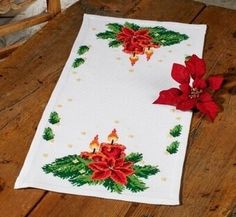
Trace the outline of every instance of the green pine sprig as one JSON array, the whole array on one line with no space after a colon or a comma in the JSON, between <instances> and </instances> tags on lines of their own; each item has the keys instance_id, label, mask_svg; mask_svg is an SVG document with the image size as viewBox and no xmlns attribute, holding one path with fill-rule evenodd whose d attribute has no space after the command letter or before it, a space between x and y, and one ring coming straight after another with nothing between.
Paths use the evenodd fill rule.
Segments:
<instances>
[{"instance_id":1,"label":"green pine sprig","mask_svg":"<svg viewBox=\"0 0 236 217\"><path fill-rule=\"evenodd\" d=\"M143 155L140 153L132 153L134 152L130 153L130 154L126 156L125 160L128 161L130 161L134 163L137 163L143 160Z\"/></svg>"},{"instance_id":2,"label":"green pine sprig","mask_svg":"<svg viewBox=\"0 0 236 217\"><path fill-rule=\"evenodd\" d=\"M73 63L72 65L74 69L75 68L76 68L85 63L85 60L82 58L76 58Z\"/></svg>"},{"instance_id":3,"label":"green pine sprig","mask_svg":"<svg viewBox=\"0 0 236 217\"><path fill-rule=\"evenodd\" d=\"M135 175L132 175L127 177L128 182L127 183L126 188L133 192L138 192L146 190L148 188L142 180Z\"/></svg>"},{"instance_id":4,"label":"green pine sprig","mask_svg":"<svg viewBox=\"0 0 236 217\"><path fill-rule=\"evenodd\" d=\"M81 175L87 175L92 174L92 172L87 165L91 162L90 160L86 160L77 155L71 155L67 156L64 156L66 157L56 159L55 161L49 164L47 164L42 168L45 173L51 173L55 176L57 176L63 179ZM75 183L76 182L72 183L75 184Z\"/></svg>"},{"instance_id":5,"label":"green pine sprig","mask_svg":"<svg viewBox=\"0 0 236 217\"><path fill-rule=\"evenodd\" d=\"M44 129L43 138L44 139L48 141L54 139L55 134L54 134L52 129L49 127L48 127Z\"/></svg>"},{"instance_id":6,"label":"green pine sprig","mask_svg":"<svg viewBox=\"0 0 236 217\"><path fill-rule=\"evenodd\" d=\"M182 125L178 124L180 125L173 126L175 127L171 129L169 133L170 133L170 135L174 136L172 137L177 137L181 135L182 129Z\"/></svg>"},{"instance_id":7,"label":"green pine sprig","mask_svg":"<svg viewBox=\"0 0 236 217\"><path fill-rule=\"evenodd\" d=\"M120 184L113 181L113 180L109 178L105 180L104 179L103 186L112 192L115 192L120 194L125 188L125 186Z\"/></svg>"},{"instance_id":8,"label":"green pine sprig","mask_svg":"<svg viewBox=\"0 0 236 217\"><path fill-rule=\"evenodd\" d=\"M55 111L53 112L50 113L49 121L48 119L49 123L54 124L55 124L60 122L60 118L58 113Z\"/></svg>"},{"instance_id":9,"label":"green pine sprig","mask_svg":"<svg viewBox=\"0 0 236 217\"><path fill-rule=\"evenodd\" d=\"M104 31L106 32L99 33L96 35L98 38L103 39L116 39L116 33L112 31Z\"/></svg>"},{"instance_id":10,"label":"green pine sprig","mask_svg":"<svg viewBox=\"0 0 236 217\"><path fill-rule=\"evenodd\" d=\"M121 42L117 40L113 40L109 42L109 47L115 48L120 46L121 44L122 46L122 42Z\"/></svg>"},{"instance_id":11,"label":"green pine sprig","mask_svg":"<svg viewBox=\"0 0 236 217\"><path fill-rule=\"evenodd\" d=\"M141 27L138 25L133 23L125 22L124 26L128 28L132 29L136 31L140 29Z\"/></svg>"},{"instance_id":12,"label":"green pine sprig","mask_svg":"<svg viewBox=\"0 0 236 217\"><path fill-rule=\"evenodd\" d=\"M172 142L168 147L167 145L166 151L171 154L174 154L178 152L179 144L181 144L177 141Z\"/></svg>"},{"instance_id":13,"label":"green pine sprig","mask_svg":"<svg viewBox=\"0 0 236 217\"><path fill-rule=\"evenodd\" d=\"M109 23L106 25L108 28L108 29L115 33L119 33L122 29L123 26L117 23Z\"/></svg>"},{"instance_id":14,"label":"green pine sprig","mask_svg":"<svg viewBox=\"0 0 236 217\"><path fill-rule=\"evenodd\" d=\"M155 166L148 165L142 166L136 165L134 166L135 174L136 176L141 177L147 179L149 176L154 175L159 172L161 171Z\"/></svg>"},{"instance_id":15,"label":"green pine sprig","mask_svg":"<svg viewBox=\"0 0 236 217\"><path fill-rule=\"evenodd\" d=\"M89 51L89 47L85 45L81 45L83 46L80 46L77 52L77 54L82 55Z\"/></svg>"}]
</instances>

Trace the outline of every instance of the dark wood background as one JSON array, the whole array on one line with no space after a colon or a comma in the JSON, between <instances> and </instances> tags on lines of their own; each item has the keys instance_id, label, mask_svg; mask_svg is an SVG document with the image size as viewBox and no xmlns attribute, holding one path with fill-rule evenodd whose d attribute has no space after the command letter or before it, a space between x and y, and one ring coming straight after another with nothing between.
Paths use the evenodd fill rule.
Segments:
<instances>
[{"instance_id":1,"label":"dark wood background","mask_svg":"<svg viewBox=\"0 0 236 217\"><path fill-rule=\"evenodd\" d=\"M64 12L60 14L46 25L42 30L16 51L6 60L0 64L0 198L0 217L6 217L101 217L231 217L236 201L236 65L236 11L210 6L188 0L82 0ZM203 23L208 25L204 54L209 74L224 74L226 81L223 89L217 96L224 109L218 116L213 124L197 114L194 115L192 122L181 190L182 206L159 206L103 199L81 196L75 196L44 191L36 189L14 190L13 186L22 166L44 108L56 83L70 52L74 40L78 33L84 13L123 17L164 21L175 21L187 23Z\"/></svg>"}]
</instances>

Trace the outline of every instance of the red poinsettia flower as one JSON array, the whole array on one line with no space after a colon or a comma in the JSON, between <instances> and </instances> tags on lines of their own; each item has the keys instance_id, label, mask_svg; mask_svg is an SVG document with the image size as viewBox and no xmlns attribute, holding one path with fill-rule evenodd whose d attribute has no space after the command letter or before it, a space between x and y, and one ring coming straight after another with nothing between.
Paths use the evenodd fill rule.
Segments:
<instances>
[{"instance_id":1,"label":"red poinsettia flower","mask_svg":"<svg viewBox=\"0 0 236 217\"><path fill-rule=\"evenodd\" d=\"M128 53L143 54L144 52L144 48L147 47L154 47L158 46L152 43L152 39L149 35L149 30L147 29L140 29L135 31L135 30L125 27L123 27L121 32L117 34L117 38L118 40L123 42L124 44L124 52Z\"/></svg>"},{"instance_id":2,"label":"red poinsettia flower","mask_svg":"<svg viewBox=\"0 0 236 217\"><path fill-rule=\"evenodd\" d=\"M125 146L118 144L102 143L100 147L100 152L106 156L108 158L112 158L116 159L122 157L126 156L125 155L124 151L126 148Z\"/></svg>"},{"instance_id":3,"label":"red poinsettia flower","mask_svg":"<svg viewBox=\"0 0 236 217\"><path fill-rule=\"evenodd\" d=\"M128 162L124 161L124 158L115 159L113 158L109 158L104 161L94 162L89 164L88 166L92 171L93 169L92 179L97 180L104 180L108 178L110 178L115 182L119 183L120 184L127 184L127 176L128 176L134 173L133 166L134 165L130 162Z\"/></svg>"},{"instance_id":4,"label":"red poinsettia flower","mask_svg":"<svg viewBox=\"0 0 236 217\"><path fill-rule=\"evenodd\" d=\"M163 104L174 105L177 109L185 111L193 109L196 109L200 111L205 114L213 121L219 111L219 106L215 103L211 93L216 90L220 89L221 85L223 81L223 78L219 76L211 76L206 80L202 78L205 73L205 64L203 60L199 58L195 54L187 61L185 66L178 64L173 64L171 75L173 79L180 83L179 88L169 88L171 89L161 91L158 99L153 104ZM193 80L190 85L190 80L191 76Z\"/></svg>"}]
</instances>

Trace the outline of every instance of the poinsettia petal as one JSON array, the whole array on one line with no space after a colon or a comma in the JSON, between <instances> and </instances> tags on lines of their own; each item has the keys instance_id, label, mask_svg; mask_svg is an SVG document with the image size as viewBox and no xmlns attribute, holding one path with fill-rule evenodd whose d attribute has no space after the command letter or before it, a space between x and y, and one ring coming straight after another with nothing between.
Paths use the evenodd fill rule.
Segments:
<instances>
[{"instance_id":1,"label":"poinsettia petal","mask_svg":"<svg viewBox=\"0 0 236 217\"><path fill-rule=\"evenodd\" d=\"M134 172L135 171L131 168L114 168L121 171L127 176L132 175Z\"/></svg>"},{"instance_id":2,"label":"poinsettia petal","mask_svg":"<svg viewBox=\"0 0 236 217\"><path fill-rule=\"evenodd\" d=\"M180 89L184 95L188 96L191 92L191 86L190 88L189 84L182 84L178 87L180 87Z\"/></svg>"},{"instance_id":3,"label":"poinsettia petal","mask_svg":"<svg viewBox=\"0 0 236 217\"><path fill-rule=\"evenodd\" d=\"M122 166L124 168L132 167L133 165L133 163L129 161L128 162L124 162Z\"/></svg>"},{"instance_id":4,"label":"poinsettia petal","mask_svg":"<svg viewBox=\"0 0 236 217\"><path fill-rule=\"evenodd\" d=\"M219 108L217 104L213 101L210 101L206 102L201 102L197 103L197 109L206 115L212 120L210 121L214 121L214 120L217 115L219 111Z\"/></svg>"},{"instance_id":5,"label":"poinsettia petal","mask_svg":"<svg viewBox=\"0 0 236 217\"><path fill-rule=\"evenodd\" d=\"M108 168L108 166L107 162L103 161L98 161L100 162L89 163L88 166L89 168L95 171L104 170Z\"/></svg>"},{"instance_id":6,"label":"poinsettia petal","mask_svg":"<svg viewBox=\"0 0 236 217\"><path fill-rule=\"evenodd\" d=\"M198 89L205 89L207 86L207 84L205 80L203 79L196 78L193 82L193 87L194 87Z\"/></svg>"},{"instance_id":7,"label":"poinsettia petal","mask_svg":"<svg viewBox=\"0 0 236 217\"><path fill-rule=\"evenodd\" d=\"M210 76L208 79L208 83L210 88L213 90L219 90L223 82L224 78L220 76Z\"/></svg>"},{"instance_id":8,"label":"poinsettia petal","mask_svg":"<svg viewBox=\"0 0 236 217\"><path fill-rule=\"evenodd\" d=\"M212 101L212 97L210 93L206 92L203 92L200 96L199 101L202 102L207 102Z\"/></svg>"},{"instance_id":9,"label":"poinsettia petal","mask_svg":"<svg viewBox=\"0 0 236 217\"><path fill-rule=\"evenodd\" d=\"M140 36L144 35L149 36L146 34L150 31L147 29L140 29L136 31L135 34L135 35L139 35Z\"/></svg>"},{"instance_id":10,"label":"poinsettia petal","mask_svg":"<svg viewBox=\"0 0 236 217\"><path fill-rule=\"evenodd\" d=\"M134 30L131 29L126 27L123 27L122 30L122 32L128 36L133 36L134 34Z\"/></svg>"},{"instance_id":11,"label":"poinsettia petal","mask_svg":"<svg viewBox=\"0 0 236 217\"><path fill-rule=\"evenodd\" d=\"M92 179L97 180L103 180L109 178L111 175L111 171L109 170L103 170L101 171L94 171L93 176L92 174Z\"/></svg>"},{"instance_id":12,"label":"poinsettia petal","mask_svg":"<svg viewBox=\"0 0 236 217\"><path fill-rule=\"evenodd\" d=\"M180 64L174 63L172 67L171 75L173 79L177 81L177 82L181 84L188 83L189 85L190 79L190 73L188 69L184 66Z\"/></svg>"},{"instance_id":13,"label":"poinsettia petal","mask_svg":"<svg viewBox=\"0 0 236 217\"><path fill-rule=\"evenodd\" d=\"M185 100L181 101L176 105L176 109L182 110L183 111L187 111L191 110L195 107L196 103L196 101L197 100L188 98Z\"/></svg>"},{"instance_id":14,"label":"poinsettia petal","mask_svg":"<svg viewBox=\"0 0 236 217\"><path fill-rule=\"evenodd\" d=\"M186 61L185 62L186 66L189 70L193 79L198 78L202 78L206 71L206 66L204 60L195 55L192 55L190 59Z\"/></svg>"},{"instance_id":15,"label":"poinsettia petal","mask_svg":"<svg viewBox=\"0 0 236 217\"><path fill-rule=\"evenodd\" d=\"M121 184L127 184L127 180L126 176L122 171L118 170L115 170L115 169L111 171L111 176L110 176L113 181L118 183Z\"/></svg>"},{"instance_id":16,"label":"poinsettia petal","mask_svg":"<svg viewBox=\"0 0 236 217\"><path fill-rule=\"evenodd\" d=\"M159 94L159 97L152 103L155 104L163 104L172 105L176 105L178 97L181 95L181 91L179 89L175 88L169 88L171 89L161 91Z\"/></svg>"}]
</instances>

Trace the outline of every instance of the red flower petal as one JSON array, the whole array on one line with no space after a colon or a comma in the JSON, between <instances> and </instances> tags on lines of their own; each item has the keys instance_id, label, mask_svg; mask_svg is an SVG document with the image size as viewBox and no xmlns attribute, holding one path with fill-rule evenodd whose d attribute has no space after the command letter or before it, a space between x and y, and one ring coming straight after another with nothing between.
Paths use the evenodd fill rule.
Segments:
<instances>
[{"instance_id":1,"label":"red flower petal","mask_svg":"<svg viewBox=\"0 0 236 217\"><path fill-rule=\"evenodd\" d=\"M212 76L208 78L208 82L209 86L212 90L219 90L222 84L224 79L222 78L224 77L218 76Z\"/></svg>"},{"instance_id":2,"label":"red flower petal","mask_svg":"<svg viewBox=\"0 0 236 217\"><path fill-rule=\"evenodd\" d=\"M217 115L219 111L219 108L217 104L213 101L209 101L207 102L201 102L197 103L197 109L199 110L203 113L207 115L211 120L212 121L214 120Z\"/></svg>"},{"instance_id":3,"label":"red flower petal","mask_svg":"<svg viewBox=\"0 0 236 217\"><path fill-rule=\"evenodd\" d=\"M182 101L177 104L176 109L183 110L181 111L186 111L190 110L194 108L196 104L196 100L194 99L187 98L187 99Z\"/></svg>"},{"instance_id":4,"label":"red flower petal","mask_svg":"<svg viewBox=\"0 0 236 217\"><path fill-rule=\"evenodd\" d=\"M180 89L185 96L188 96L189 95L191 91L191 86L190 88L189 84L182 84L178 87L180 87Z\"/></svg>"},{"instance_id":5,"label":"red flower petal","mask_svg":"<svg viewBox=\"0 0 236 217\"><path fill-rule=\"evenodd\" d=\"M207 102L212 101L212 97L210 93L206 92L205 92L201 94L199 99L201 103L202 102Z\"/></svg>"},{"instance_id":6,"label":"red flower petal","mask_svg":"<svg viewBox=\"0 0 236 217\"><path fill-rule=\"evenodd\" d=\"M172 67L171 75L175 81L176 79L176 81L181 84L186 83L188 83L189 85L190 79L190 74L188 70L182 65L175 63L174 63Z\"/></svg>"},{"instance_id":7,"label":"red flower petal","mask_svg":"<svg viewBox=\"0 0 236 217\"><path fill-rule=\"evenodd\" d=\"M176 105L178 98L181 94L182 93L179 89L175 88L169 88L171 89L161 91L159 94L159 97L152 103L155 104L163 104L172 105Z\"/></svg>"},{"instance_id":8,"label":"red flower petal","mask_svg":"<svg viewBox=\"0 0 236 217\"><path fill-rule=\"evenodd\" d=\"M128 176L134 173L134 170L131 168L118 168L120 169L116 168L121 171L127 176Z\"/></svg>"},{"instance_id":9,"label":"red flower petal","mask_svg":"<svg viewBox=\"0 0 236 217\"><path fill-rule=\"evenodd\" d=\"M92 176L92 179L99 180L103 180L109 178L111 175L111 171L109 170L105 170L101 171L95 171Z\"/></svg>"},{"instance_id":10,"label":"red flower petal","mask_svg":"<svg viewBox=\"0 0 236 217\"><path fill-rule=\"evenodd\" d=\"M193 82L193 87L194 87L198 89L203 89L204 90L207 86L207 85L206 81L202 79L196 78Z\"/></svg>"},{"instance_id":11,"label":"red flower petal","mask_svg":"<svg viewBox=\"0 0 236 217\"><path fill-rule=\"evenodd\" d=\"M123 33L129 36L133 36L135 31L129 28L125 27L123 27L122 30Z\"/></svg>"},{"instance_id":12,"label":"red flower petal","mask_svg":"<svg viewBox=\"0 0 236 217\"><path fill-rule=\"evenodd\" d=\"M108 168L108 166L107 162L103 161L98 161L100 162L96 162L88 164L88 167L93 170L95 171L104 170Z\"/></svg>"},{"instance_id":13,"label":"red flower petal","mask_svg":"<svg viewBox=\"0 0 236 217\"><path fill-rule=\"evenodd\" d=\"M198 78L202 78L206 71L206 68L204 60L199 58L198 56L194 55L192 55L192 56L189 60L185 61L186 66L187 68L190 72L193 79Z\"/></svg>"},{"instance_id":14,"label":"red flower petal","mask_svg":"<svg viewBox=\"0 0 236 217\"><path fill-rule=\"evenodd\" d=\"M127 179L125 174L119 170L112 170L111 173L110 178L111 176L111 179L115 182L117 182L121 184L127 184Z\"/></svg>"}]
</instances>

